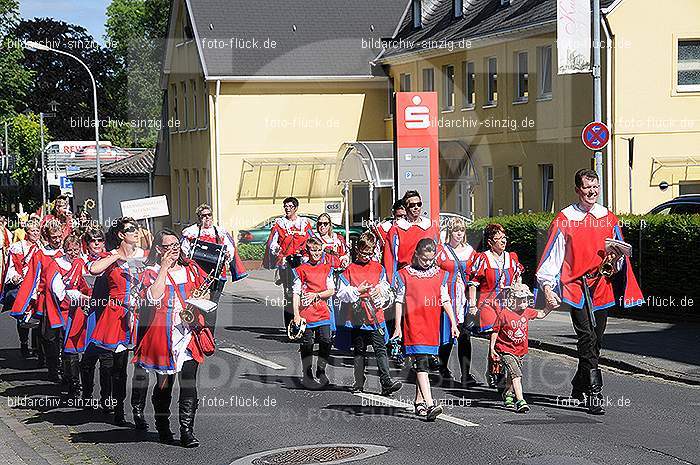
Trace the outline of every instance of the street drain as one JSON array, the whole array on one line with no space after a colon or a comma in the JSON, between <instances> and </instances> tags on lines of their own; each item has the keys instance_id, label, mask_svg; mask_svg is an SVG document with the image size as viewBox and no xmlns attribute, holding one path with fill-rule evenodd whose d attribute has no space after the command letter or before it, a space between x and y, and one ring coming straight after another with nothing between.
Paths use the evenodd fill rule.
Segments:
<instances>
[{"instance_id":1,"label":"street drain","mask_svg":"<svg viewBox=\"0 0 700 465\"><path fill-rule=\"evenodd\" d=\"M331 465L364 459L385 453L389 449L383 446L360 444L329 444L327 445L311 445L292 447L267 451L247 456L235 461L230 465L301 465L320 464Z\"/></svg>"}]
</instances>

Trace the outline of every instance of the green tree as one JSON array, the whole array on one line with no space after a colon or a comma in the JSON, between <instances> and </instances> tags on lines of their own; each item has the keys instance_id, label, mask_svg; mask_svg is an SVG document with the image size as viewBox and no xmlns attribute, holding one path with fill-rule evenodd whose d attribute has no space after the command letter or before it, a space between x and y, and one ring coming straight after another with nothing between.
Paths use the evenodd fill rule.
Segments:
<instances>
[{"instance_id":1,"label":"green tree","mask_svg":"<svg viewBox=\"0 0 700 465\"><path fill-rule=\"evenodd\" d=\"M32 192L32 186L35 182L38 175L40 166L39 157L42 151L39 116L32 113L15 115L10 122L8 134L10 152L15 156L15 166L10 176L19 184L19 199L30 211L37 207L40 203ZM52 140L45 127L44 140Z\"/></svg>"},{"instance_id":2,"label":"green tree","mask_svg":"<svg viewBox=\"0 0 700 465\"><path fill-rule=\"evenodd\" d=\"M45 125L61 140L94 140L92 85L85 69L72 58L52 52L32 52L26 51L23 65L34 72L36 78L31 82L30 91L24 101L25 107L36 113L50 111L49 102L54 101L59 103L56 116L45 120ZM112 51L99 45L83 27L48 18L36 18L19 22L14 32L18 41L30 40L49 44L54 48L70 53L84 61L93 74L97 84L99 117L103 120L109 118L116 119L120 118L119 96L113 93L115 74L120 67ZM20 106L16 111L21 112L26 109Z\"/></svg>"},{"instance_id":3,"label":"green tree","mask_svg":"<svg viewBox=\"0 0 700 465\"><path fill-rule=\"evenodd\" d=\"M32 74L22 66L23 53L20 43L15 39L13 32L19 21L19 4L17 0L0 0L0 84L0 120L4 120L12 116L18 103L26 96L28 87L31 81Z\"/></svg>"},{"instance_id":4,"label":"green tree","mask_svg":"<svg viewBox=\"0 0 700 465\"><path fill-rule=\"evenodd\" d=\"M125 119L137 122L140 126L127 128L132 146L154 147L157 139L157 132L150 123L161 119L162 93L160 85L162 62L170 2L166 0L113 0L107 9L106 35L108 47L112 50L121 67L115 74L114 95L120 98L119 106ZM124 137L124 128L111 128L105 133L115 137Z\"/></svg>"}]
</instances>

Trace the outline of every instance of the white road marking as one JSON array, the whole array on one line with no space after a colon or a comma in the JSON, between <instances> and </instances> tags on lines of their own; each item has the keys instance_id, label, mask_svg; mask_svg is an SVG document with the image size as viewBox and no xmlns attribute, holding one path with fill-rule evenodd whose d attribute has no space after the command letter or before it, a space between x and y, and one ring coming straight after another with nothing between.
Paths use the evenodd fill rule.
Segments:
<instances>
[{"instance_id":1,"label":"white road marking","mask_svg":"<svg viewBox=\"0 0 700 465\"><path fill-rule=\"evenodd\" d=\"M412 411L415 407L407 402L403 402L392 398L371 394L359 392L360 393L354 393L354 395L371 401L373 405L380 404L395 407L401 407ZM441 414L436 418L438 419L452 423L464 427L475 427L480 425L475 423L445 414Z\"/></svg>"},{"instance_id":2,"label":"white road marking","mask_svg":"<svg viewBox=\"0 0 700 465\"><path fill-rule=\"evenodd\" d=\"M285 370L285 367L276 363L262 358L253 354L236 349L232 348L220 348L219 350L229 353L270 368L276 370Z\"/></svg>"}]
</instances>

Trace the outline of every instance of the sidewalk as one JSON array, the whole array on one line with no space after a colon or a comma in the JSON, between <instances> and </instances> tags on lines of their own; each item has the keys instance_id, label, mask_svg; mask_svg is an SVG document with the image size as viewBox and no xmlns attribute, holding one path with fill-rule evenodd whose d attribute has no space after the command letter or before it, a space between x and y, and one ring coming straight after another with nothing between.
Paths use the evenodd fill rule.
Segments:
<instances>
[{"instance_id":1,"label":"sidewalk","mask_svg":"<svg viewBox=\"0 0 700 465\"><path fill-rule=\"evenodd\" d=\"M640 374L645 374L696 385L700 384L700 323L692 322L680 322L676 323L636 320L629 318L609 317L606 329L601 359L601 364ZM530 347L576 357L576 339L569 315L562 312L553 312L545 319L532 322L530 326ZM228 283L226 291L239 297L255 299L263 303L267 300L281 298L282 288L273 284L273 272L269 270L254 270L249 273L249 277L237 283ZM630 311L630 316L634 316L634 311Z\"/></svg>"}]
</instances>

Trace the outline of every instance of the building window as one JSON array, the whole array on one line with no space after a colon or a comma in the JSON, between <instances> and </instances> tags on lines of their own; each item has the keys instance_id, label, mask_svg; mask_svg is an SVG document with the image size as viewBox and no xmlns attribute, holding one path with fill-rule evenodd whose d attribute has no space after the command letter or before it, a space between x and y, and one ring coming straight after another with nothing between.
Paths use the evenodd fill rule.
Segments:
<instances>
[{"instance_id":1,"label":"building window","mask_svg":"<svg viewBox=\"0 0 700 465\"><path fill-rule=\"evenodd\" d=\"M523 204L522 174L522 166L510 166L511 173L512 187L512 210L513 214L522 212Z\"/></svg>"},{"instance_id":2,"label":"building window","mask_svg":"<svg viewBox=\"0 0 700 465\"><path fill-rule=\"evenodd\" d=\"M545 212L554 213L554 168L552 164L539 165L541 169L542 191L542 210Z\"/></svg>"},{"instance_id":3,"label":"building window","mask_svg":"<svg viewBox=\"0 0 700 465\"><path fill-rule=\"evenodd\" d=\"M190 80L190 86L192 97L192 128L197 130L198 126L198 115L199 111L198 104L198 97L197 84L195 80Z\"/></svg>"},{"instance_id":4,"label":"building window","mask_svg":"<svg viewBox=\"0 0 700 465\"><path fill-rule=\"evenodd\" d=\"M206 201L210 206L212 203L212 186L210 174L208 169L204 167L203 172L203 174L206 185Z\"/></svg>"},{"instance_id":5,"label":"building window","mask_svg":"<svg viewBox=\"0 0 700 465\"><path fill-rule=\"evenodd\" d=\"M423 92L430 92L434 91L434 68L426 68L422 70L422 80L423 78L422 87Z\"/></svg>"},{"instance_id":6,"label":"building window","mask_svg":"<svg viewBox=\"0 0 700 465\"><path fill-rule=\"evenodd\" d=\"M188 90L187 81L182 82L183 107L183 129L189 129L189 109Z\"/></svg>"},{"instance_id":7,"label":"building window","mask_svg":"<svg viewBox=\"0 0 700 465\"><path fill-rule=\"evenodd\" d=\"M677 90L681 92L700 92L700 40L679 40L678 45L677 82Z\"/></svg>"},{"instance_id":8,"label":"building window","mask_svg":"<svg viewBox=\"0 0 700 465\"><path fill-rule=\"evenodd\" d=\"M515 98L516 102L528 102L528 52L519 52L515 54L516 58L517 74Z\"/></svg>"},{"instance_id":9,"label":"building window","mask_svg":"<svg viewBox=\"0 0 700 465\"><path fill-rule=\"evenodd\" d=\"M209 118L209 103L208 88L206 80L201 87L202 89L202 95L203 117L203 128L208 128Z\"/></svg>"},{"instance_id":10,"label":"building window","mask_svg":"<svg viewBox=\"0 0 700 465\"><path fill-rule=\"evenodd\" d=\"M190 177L189 170L183 170L185 178L186 198L186 202L185 206L186 210L186 221L188 225L190 222L191 200Z\"/></svg>"},{"instance_id":11,"label":"building window","mask_svg":"<svg viewBox=\"0 0 700 465\"><path fill-rule=\"evenodd\" d=\"M413 0L412 4L413 4L412 8L413 14L413 27L417 29L421 28L422 24L422 9L421 5L422 1L420 0Z\"/></svg>"},{"instance_id":12,"label":"building window","mask_svg":"<svg viewBox=\"0 0 700 465\"><path fill-rule=\"evenodd\" d=\"M202 203L200 197L200 170L198 169L194 169L195 179L195 197L196 201L195 204L197 207Z\"/></svg>"},{"instance_id":13,"label":"building window","mask_svg":"<svg viewBox=\"0 0 700 465\"><path fill-rule=\"evenodd\" d=\"M463 101L462 103L464 108L473 108L475 103L475 71L474 62L462 62L462 81Z\"/></svg>"},{"instance_id":14,"label":"building window","mask_svg":"<svg viewBox=\"0 0 700 465\"><path fill-rule=\"evenodd\" d=\"M494 186L493 167L485 167L486 190L487 210L487 216L492 218L494 209Z\"/></svg>"},{"instance_id":15,"label":"building window","mask_svg":"<svg viewBox=\"0 0 700 465\"><path fill-rule=\"evenodd\" d=\"M453 11L455 19L456 18L458 18L462 17L463 11L463 0L454 0L453 6L454 5Z\"/></svg>"},{"instance_id":16,"label":"building window","mask_svg":"<svg viewBox=\"0 0 700 465\"><path fill-rule=\"evenodd\" d=\"M552 45L547 46L538 47L537 51L538 67L538 98L551 98L552 94Z\"/></svg>"},{"instance_id":17,"label":"building window","mask_svg":"<svg viewBox=\"0 0 700 465\"><path fill-rule=\"evenodd\" d=\"M181 207L181 193L180 174L179 170L175 169L174 171L176 195L175 210L175 214L176 224L181 224L182 217L181 212L182 212Z\"/></svg>"},{"instance_id":18,"label":"building window","mask_svg":"<svg viewBox=\"0 0 700 465\"><path fill-rule=\"evenodd\" d=\"M498 97L497 84L497 60L494 56L490 58L487 58L487 72L488 70L487 79L487 98L486 105L496 105Z\"/></svg>"},{"instance_id":19,"label":"building window","mask_svg":"<svg viewBox=\"0 0 700 465\"><path fill-rule=\"evenodd\" d=\"M443 77L443 110L450 111L454 109L454 77L455 71L453 65L446 65L442 67Z\"/></svg>"},{"instance_id":20,"label":"building window","mask_svg":"<svg viewBox=\"0 0 700 465\"><path fill-rule=\"evenodd\" d=\"M401 73L400 76L400 88L399 88L401 92L410 92L411 90L411 75L408 73Z\"/></svg>"},{"instance_id":21,"label":"building window","mask_svg":"<svg viewBox=\"0 0 700 465\"><path fill-rule=\"evenodd\" d=\"M173 113L175 124L173 124L172 129L173 131L177 131L179 127L180 115L179 116L178 93L178 86L172 83L171 88L173 107Z\"/></svg>"}]
</instances>

